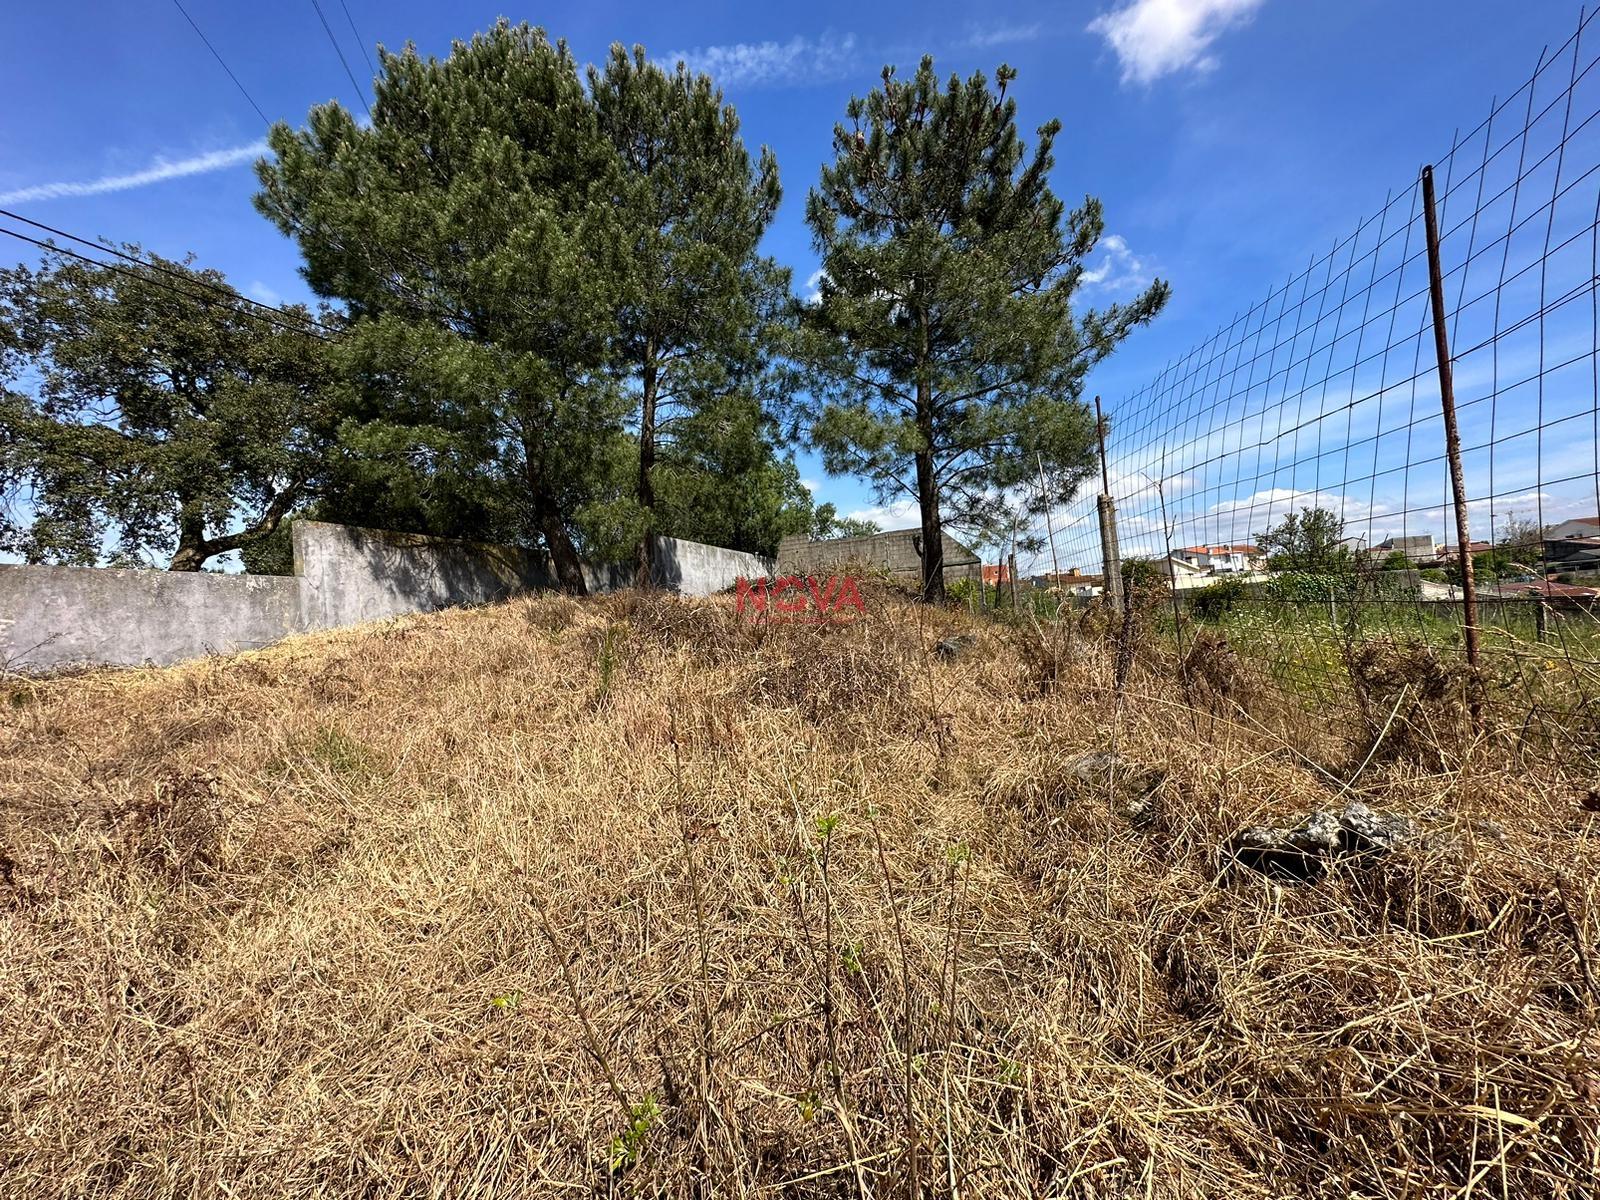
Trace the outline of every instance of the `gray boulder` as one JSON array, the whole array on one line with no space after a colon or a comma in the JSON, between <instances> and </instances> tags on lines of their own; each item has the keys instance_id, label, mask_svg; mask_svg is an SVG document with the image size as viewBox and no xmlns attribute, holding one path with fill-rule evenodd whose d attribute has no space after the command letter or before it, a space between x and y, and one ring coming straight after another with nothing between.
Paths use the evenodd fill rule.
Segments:
<instances>
[{"instance_id":1,"label":"gray boulder","mask_svg":"<svg viewBox=\"0 0 1600 1200\"><path fill-rule=\"evenodd\" d=\"M1321 877L1333 860L1387 854L1417 835L1415 825L1405 817L1377 812L1361 801L1350 801L1341 811L1317 810L1296 826L1253 826L1240 831L1233 839L1228 852L1232 861L1280 880L1309 882Z\"/></svg>"},{"instance_id":2,"label":"gray boulder","mask_svg":"<svg viewBox=\"0 0 1600 1200\"><path fill-rule=\"evenodd\" d=\"M935 652L941 659L952 660L962 655L967 649L976 644L977 639L973 635L963 634L941 640L935 646Z\"/></svg>"},{"instance_id":3,"label":"gray boulder","mask_svg":"<svg viewBox=\"0 0 1600 1200\"><path fill-rule=\"evenodd\" d=\"M1150 823L1157 814L1160 791L1167 777L1164 771L1133 761L1115 753L1101 751L1082 755L1067 764L1067 772L1087 791L1108 799L1116 813L1131 824L1142 825Z\"/></svg>"}]
</instances>

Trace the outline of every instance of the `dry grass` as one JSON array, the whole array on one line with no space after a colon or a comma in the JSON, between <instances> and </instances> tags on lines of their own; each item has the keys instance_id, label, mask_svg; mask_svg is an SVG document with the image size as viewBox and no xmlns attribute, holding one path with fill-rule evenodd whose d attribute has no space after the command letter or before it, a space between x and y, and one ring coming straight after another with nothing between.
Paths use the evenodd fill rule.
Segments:
<instances>
[{"instance_id":1,"label":"dry grass","mask_svg":"<svg viewBox=\"0 0 1600 1200\"><path fill-rule=\"evenodd\" d=\"M1259 720L1221 652L1190 664L1207 689L1200 710L1137 663L1129 702L1114 716L1111 650L1089 630L1054 643L875 595L867 619L846 627L743 626L723 604L643 596L530 600L309 638L229 660L44 682L0 681L0 1175L6 1196L541 1196L545 1195L1578 1197L1594 1195L1600 1152L1599 818L1560 772L1511 774L1485 755L1470 770L1359 752L1362 734ZM1236 828L1351 797L1417 818L1430 835L1407 851L1292 889L1223 865L1219 850ZM1109 748L1165 774L1157 802L1134 824L1073 757ZM963 631L977 639L947 662L932 646Z\"/></svg>"}]
</instances>

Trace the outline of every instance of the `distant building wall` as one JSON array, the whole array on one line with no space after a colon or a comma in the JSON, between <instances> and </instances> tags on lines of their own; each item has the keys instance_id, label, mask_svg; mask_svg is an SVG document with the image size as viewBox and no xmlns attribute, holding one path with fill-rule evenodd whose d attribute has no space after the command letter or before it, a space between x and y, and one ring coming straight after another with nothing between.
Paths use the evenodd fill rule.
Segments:
<instances>
[{"instance_id":1,"label":"distant building wall","mask_svg":"<svg viewBox=\"0 0 1600 1200\"><path fill-rule=\"evenodd\" d=\"M1545 534L1545 539L1554 540L1578 537L1585 538L1600 537L1600 516L1570 519L1552 527Z\"/></svg>"},{"instance_id":2,"label":"distant building wall","mask_svg":"<svg viewBox=\"0 0 1600 1200\"><path fill-rule=\"evenodd\" d=\"M922 575L922 559L917 548L920 542L920 530L909 529L856 537L822 540L815 540L800 536L787 537L780 542L777 565L780 574L805 574L829 570L850 562L859 562L886 569L893 577L918 582ZM943 537L944 575L947 583L960 579L981 579L982 563L976 554L946 533Z\"/></svg>"},{"instance_id":3,"label":"distant building wall","mask_svg":"<svg viewBox=\"0 0 1600 1200\"><path fill-rule=\"evenodd\" d=\"M283 577L227 574L35 566L0 566L0 668L37 671L76 665L162 665L208 654L259 648L296 632L340 627L407 613L498 601L520 592L553 588L556 580L549 562L525 549L298 520L291 529L296 575ZM656 542L657 585L687 594L709 594L732 586L738 575L757 577L772 573L773 564L759 556L663 537ZM635 574L631 565L584 565L586 585L596 593L630 585Z\"/></svg>"},{"instance_id":4,"label":"distant building wall","mask_svg":"<svg viewBox=\"0 0 1600 1200\"><path fill-rule=\"evenodd\" d=\"M1392 537L1377 545L1369 548L1368 553L1373 558L1382 559L1397 551L1414 561L1433 557L1437 552L1436 544L1431 534Z\"/></svg>"}]
</instances>

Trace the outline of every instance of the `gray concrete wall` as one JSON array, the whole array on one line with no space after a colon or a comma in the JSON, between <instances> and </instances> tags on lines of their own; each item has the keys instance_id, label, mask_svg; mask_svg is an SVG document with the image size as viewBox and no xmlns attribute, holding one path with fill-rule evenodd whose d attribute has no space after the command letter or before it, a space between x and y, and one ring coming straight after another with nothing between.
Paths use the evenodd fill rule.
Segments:
<instances>
[{"instance_id":1,"label":"gray concrete wall","mask_svg":"<svg viewBox=\"0 0 1600 1200\"><path fill-rule=\"evenodd\" d=\"M857 537L815 540L800 535L784 538L779 546L778 569L782 574L803 574L829 570L851 562L865 563L886 569L894 578L921 582L922 563L916 547L921 530L907 529ZM946 582L981 578L981 561L975 553L945 532L942 536Z\"/></svg>"},{"instance_id":2,"label":"gray concrete wall","mask_svg":"<svg viewBox=\"0 0 1600 1200\"><path fill-rule=\"evenodd\" d=\"M555 587L555 576L544 561L526 549L299 520L292 527L295 570L302 583L302 610L305 629L335 628L407 613L493 602L520 592Z\"/></svg>"},{"instance_id":3,"label":"gray concrete wall","mask_svg":"<svg viewBox=\"0 0 1600 1200\"><path fill-rule=\"evenodd\" d=\"M262 647L292 633L351 625L401 614L498 601L520 592L555 587L552 564L525 549L303 521L292 528L296 575L283 577L133 570L0 565L0 669L41 671L77 665L163 665L189 658ZM772 563L757 556L675 539L657 539L657 585L687 594L704 595L732 587L738 576L759 577L772 573ZM592 592L605 592L632 584L632 565L584 565L585 582Z\"/></svg>"},{"instance_id":4,"label":"gray concrete wall","mask_svg":"<svg viewBox=\"0 0 1600 1200\"><path fill-rule=\"evenodd\" d=\"M556 588L558 579L549 560L522 548L305 521L298 521L292 530L296 570L303 581L306 628L339 627L399 614L498 601L520 592ZM771 573L771 563L757 556L679 539L657 538L654 577L655 585L688 595L706 595L731 587L739 576L755 577ZM591 592L607 592L633 584L633 564L583 564L585 583Z\"/></svg>"},{"instance_id":5,"label":"gray concrete wall","mask_svg":"<svg viewBox=\"0 0 1600 1200\"><path fill-rule=\"evenodd\" d=\"M0 565L0 667L11 670L44 670L80 665L162 665L211 653L230 653L264 646L301 629L300 582L297 578L140 570Z\"/></svg>"},{"instance_id":6,"label":"gray concrete wall","mask_svg":"<svg viewBox=\"0 0 1600 1200\"><path fill-rule=\"evenodd\" d=\"M656 538L655 543L655 569L653 575L655 585L691 595L706 595L732 588L739 578L755 579L772 575L776 569L774 561L747 553L674 538Z\"/></svg>"}]
</instances>

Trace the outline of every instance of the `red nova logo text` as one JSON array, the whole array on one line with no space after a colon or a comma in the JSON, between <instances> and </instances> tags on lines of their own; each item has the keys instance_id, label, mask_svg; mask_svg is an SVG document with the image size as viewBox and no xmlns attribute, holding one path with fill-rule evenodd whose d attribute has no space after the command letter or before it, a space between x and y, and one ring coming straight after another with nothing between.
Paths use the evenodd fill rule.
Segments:
<instances>
[{"instance_id":1,"label":"red nova logo text","mask_svg":"<svg viewBox=\"0 0 1600 1200\"><path fill-rule=\"evenodd\" d=\"M821 582L816 576L803 577L791 575L769 581L765 577L752 581L741 576L737 581L737 611L742 614L748 612L752 619L816 622L845 619L847 609L863 616L865 607L854 578L833 576Z\"/></svg>"}]
</instances>

